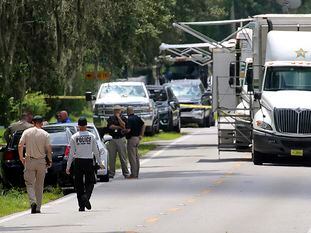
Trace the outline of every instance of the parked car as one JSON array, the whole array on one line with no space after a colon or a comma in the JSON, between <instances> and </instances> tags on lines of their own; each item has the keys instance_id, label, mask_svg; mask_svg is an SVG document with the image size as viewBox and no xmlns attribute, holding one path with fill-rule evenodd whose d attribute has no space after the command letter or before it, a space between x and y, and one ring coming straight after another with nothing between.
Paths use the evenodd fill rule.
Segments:
<instances>
[{"instance_id":1,"label":"parked car","mask_svg":"<svg viewBox=\"0 0 311 233\"><path fill-rule=\"evenodd\" d=\"M151 96L155 102L158 109L159 115L160 124L160 128L165 131L173 131L180 132L181 126L180 110L180 106L177 98L174 94L170 86L166 85L162 86L158 85L148 85L147 88Z\"/></svg>"},{"instance_id":2,"label":"parked car","mask_svg":"<svg viewBox=\"0 0 311 233\"><path fill-rule=\"evenodd\" d=\"M66 186L68 182L72 186L72 181L65 175L66 162L64 159L69 153L69 141L72 134L69 130L57 130L59 131L50 132L51 143L53 152L52 159L52 166L48 170L45 180L45 184L54 184L58 183L61 187ZM18 150L18 145L23 131L18 131L14 133L12 138L9 142L4 150L3 159L3 168L4 184L12 186L23 186L24 184L23 171L24 167L19 159Z\"/></svg>"},{"instance_id":3,"label":"parked car","mask_svg":"<svg viewBox=\"0 0 311 233\"><path fill-rule=\"evenodd\" d=\"M98 92L97 97L93 96L91 92L86 92L86 100L91 101L96 100L93 106L93 117L94 123L102 137L107 131L107 119L113 115L113 108L115 105L119 105L124 108L131 106L134 108L135 113L143 119L146 125L146 133L152 135L158 131L159 127L159 119L157 109L154 102L150 97L145 85L143 82L111 82L102 84Z\"/></svg>"},{"instance_id":4,"label":"parked car","mask_svg":"<svg viewBox=\"0 0 311 233\"><path fill-rule=\"evenodd\" d=\"M109 136L105 136L102 141L98 132L98 131L93 123L88 123L87 128L88 131L94 134L96 139L97 143L100 153L101 160L104 161L105 167L104 169L99 169L95 172L100 181L105 182L109 182L108 157L109 158L107 149L105 143L106 142L110 140ZM49 132L57 131L61 131L67 129L73 134L77 132L78 132L78 124L76 123L62 123L60 124L52 124L44 126L44 129Z\"/></svg>"},{"instance_id":5,"label":"parked car","mask_svg":"<svg viewBox=\"0 0 311 233\"><path fill-rule=\"evenodd\" d=\"M215 125L214 116L211 108L212 104L212 92L205 89L202 83L199 79L194 80L175 80L171 82L166 84L167 85L172 88L173 92L177 98L181 107L181 120L182 124L191 123L197 123L201 127L209 127Z\"/></svg>"}]
</instances>

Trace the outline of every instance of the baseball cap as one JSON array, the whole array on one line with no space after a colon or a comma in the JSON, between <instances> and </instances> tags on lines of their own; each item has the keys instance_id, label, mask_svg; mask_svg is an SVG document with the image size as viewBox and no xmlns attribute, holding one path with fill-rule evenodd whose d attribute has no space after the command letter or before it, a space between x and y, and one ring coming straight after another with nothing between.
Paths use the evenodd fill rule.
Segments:
<instances>
[{"instance_id":1,"label":"baseball cap","mask_svg":"<svg viewBox=\"0 0 311 233\"><path fill-rule=\"evenodd\" d=\"M113 110L122 110L123 108L119 105L115 105L113 108Z\"/></svg>"},{"instance_id":2,"label":"baseball cap","mask_svg":"<svg viewBox=\"0 0 311 233\"><path fill-rule=\"evenodd\" d=\"M37 116L34 116L32 120L34 121L32 122L43 122L43 117L39 115L35 115Z\"/></svg>"},{"instance_id":3,"label":"baseball cap","mask_svg":"<svg viewBox=\"0 0 311 233\"><path fill-rule=\"evenodd\" d=\"M82 117L79 118L78 123L79 126L86 126L87 124L87 119L86 118L82 116Z\"/></svg>"}]
</instances>

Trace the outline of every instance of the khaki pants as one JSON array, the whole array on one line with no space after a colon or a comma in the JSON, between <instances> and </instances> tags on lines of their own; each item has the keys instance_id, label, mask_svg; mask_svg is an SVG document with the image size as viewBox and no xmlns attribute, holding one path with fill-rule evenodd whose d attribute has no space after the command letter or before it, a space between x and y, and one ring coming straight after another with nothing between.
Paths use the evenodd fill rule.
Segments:
<instances>
[{"instance_id":1,"label":"khaki pants","mask_svg":"<svg viewBox=\"0 0 311 233\"><path fill-rule=\"evenodd\" d=\"M138 153L138 148L140 140L139 137L130 137L132 138L128 139L127 144L128 157L129 159L131 172L132 176L138 178L140 166L139 154Z\"/></svg>"},{"instance_id":2,"label":"khaki pants","mask_svg":"<svg viewBox=\"0 0 311 233\"><path fill-rule=\"evenodd\" d=\"M126 144L126 140L125 138L121 138L119 139L112 139L109 143L107 147L107 148L109 152L109 174L112 176L116 175L115 174L115 166L117 153L118 153L121 165L123 176L127 177L128 175L129 177L129 172L127 167Z\"/></svg>"},{"instance_id":3,"label":"khaki pants","mask_svg":"<svg viewBox=\"0 0 311 233\"><path fill-rule=\"evenodd\" d=\"M28 195L29 196L30 204L35 203L37 204L37 210L40 210L42 202L43 191L44 187L44 182L46 171L46 161L43 157L43 159L39 159L27 158L26 160L24 174L24 178Z\"/></svg>"}]
</instances>

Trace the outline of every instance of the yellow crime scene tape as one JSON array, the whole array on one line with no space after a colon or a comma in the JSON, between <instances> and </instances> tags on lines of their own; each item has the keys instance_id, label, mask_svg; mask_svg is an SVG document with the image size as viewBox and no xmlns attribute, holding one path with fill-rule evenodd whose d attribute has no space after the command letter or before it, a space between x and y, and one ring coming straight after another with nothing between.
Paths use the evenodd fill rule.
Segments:
<instances>
[{"instance_id":1,"label":"yellow crime scene tape","mask_svg":"<svg viewBox=\"0 0 311 233\"><path fill-rule=\"evenodd\" d=\"M213 107L210 105L200 105L186 104L180 104L180 107L188 108L201 109L210 109Z\"/></svg>"},{"instance_id":2,"label":"yellow crime scene tape","mask_svg":"<svg viewBox=\"0 0 311 233\"><path fill-rule=\"evenodd\" d=\"M50 96L46 98L51 99L56 99L71 100L84 100L85 98L85 96Z\"/></svg>"}]
</instances>

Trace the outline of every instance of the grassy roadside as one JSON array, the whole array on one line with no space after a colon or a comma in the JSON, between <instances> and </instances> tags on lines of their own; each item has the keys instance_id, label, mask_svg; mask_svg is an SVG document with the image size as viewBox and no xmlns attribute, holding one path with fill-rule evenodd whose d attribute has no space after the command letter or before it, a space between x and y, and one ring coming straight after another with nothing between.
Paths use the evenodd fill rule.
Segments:
<instances>
[{"instance_id":1,"label":"grassy roadside","mask_svg":"<svg viewBox=\"0 0 311 233\"><path fill-rule=\"evenodd\" d=\"M0 194L0 217L2 217L11 214L29 209L29 202L27 194L25 190L23 189L12 189L10 190L4 194ZM58 188L49 188L44 191L43 200L44 204L57 199L63 196L62 190Z\"/></svg>"},{"instance_id":2,"label":"grassy roadside","mask_svg":"<svg viewBox=\"0 0 311 233\"><path fill-rule=\"evenodd\" d=\"M178 138L182 136L183 134L178 133L174 132L162 132L160 133L155 135L150 137L151 136L147 136L142 139L142 143L147 142L157 141L168 140L173 140Z\"/></svg>"},{"instance_id":3,"label":"grassy roadside","mask_svg":"<svg viewBox=\"0 0 311 233\"><path fill-rule=\"evenodd\" d=\"M5 129L4 128L0 128L0 145L5 145L6 143L3 137L3 135L5 131Z\"/></svg>"},{"instance_id":4,"label":"grassy roadside","mask_svg":"<svg viewBox=\"0 0 311 233\"><path fill-rule=\"evenodd\" d=\"M0 217L2 217L14 213L22 211L29 209L29 203L27 194L25 189L12 189L5 193L0 193ZM151 137L146 137L142 140L142 144L139 147L139 152L140 156L144 156L146 154L150 151L156 149L157 145L152 143L153 141L166 140L172 140L180 137L183 134L173 133L164 133L164 132ZM43 204L57 199L63 196L62 190L58 188L49 188L45 190L43 197ZM120 162L118 157L116 163L116 168L120 169ZM148 142L148 144L143 144L144 142ZM1 131L0 134L1 136ZM1 187L0 190L1 192Z\"/></svg>"}]
</instances>

